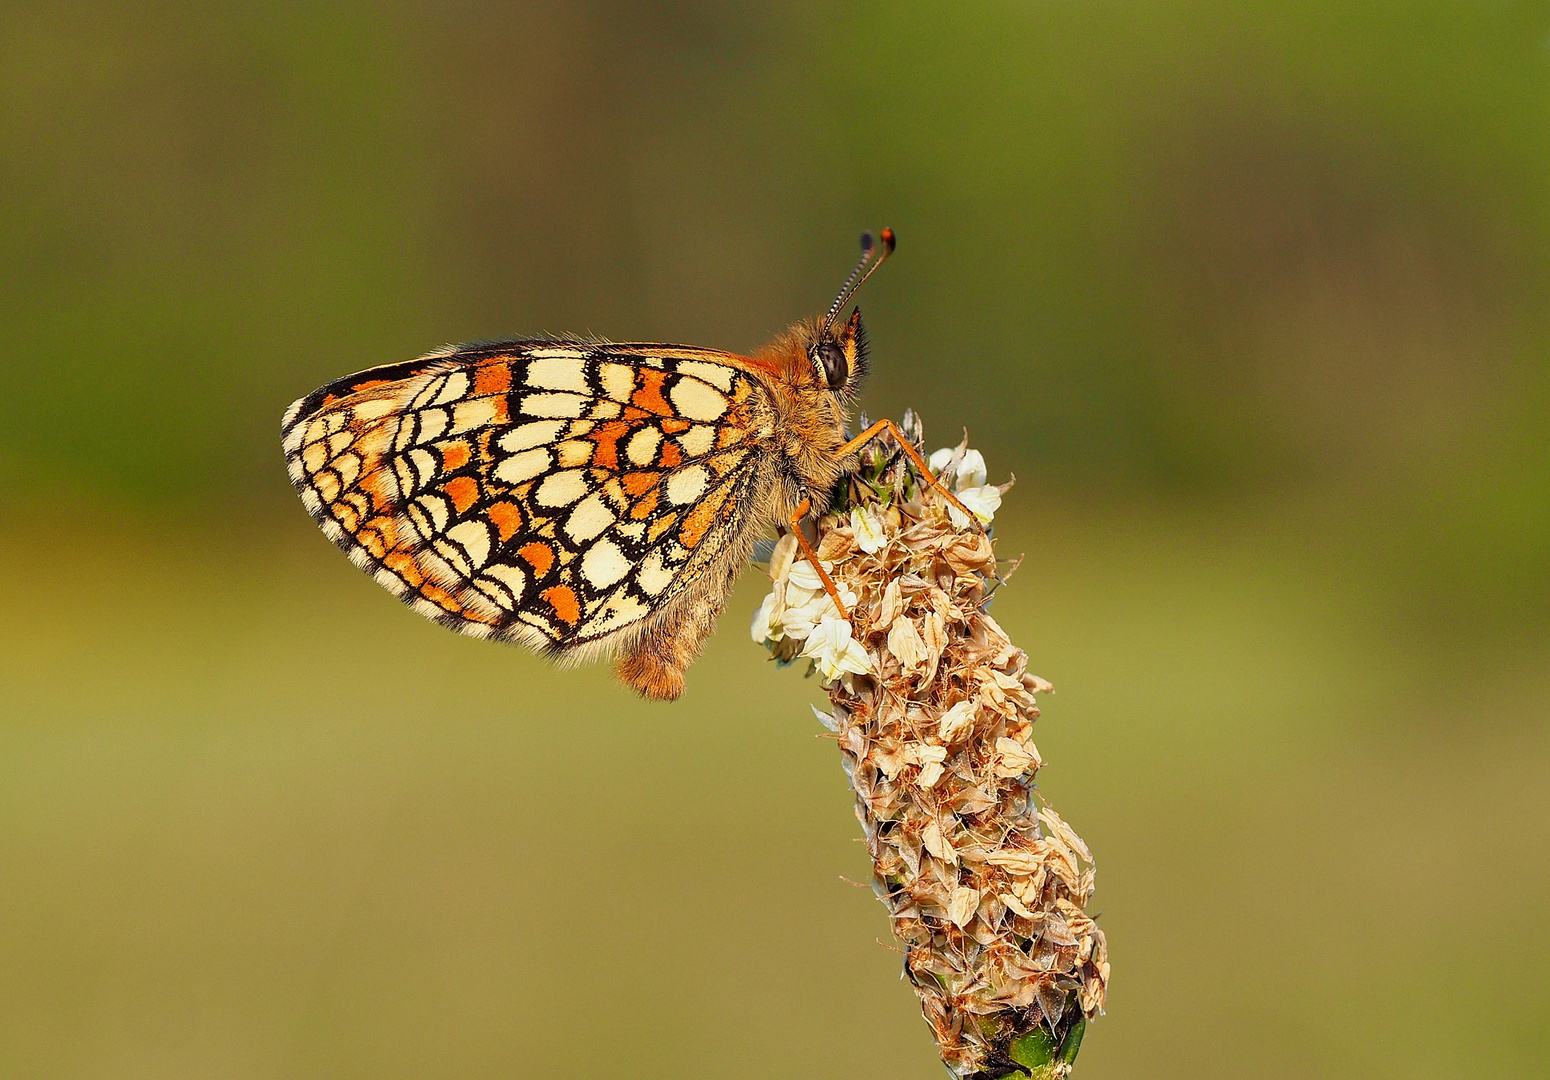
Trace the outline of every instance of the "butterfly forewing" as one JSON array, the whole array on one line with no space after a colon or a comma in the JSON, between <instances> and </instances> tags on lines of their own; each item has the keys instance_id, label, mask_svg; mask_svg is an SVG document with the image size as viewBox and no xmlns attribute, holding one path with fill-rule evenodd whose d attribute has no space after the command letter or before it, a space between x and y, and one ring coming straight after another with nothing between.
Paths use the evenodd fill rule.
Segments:
<instances>
[{"instance_id":1,"label":"butterfly forewing","mask_svg":"<svg viewBox=\"0 0 1550 1080\"><path fill-rule=\"evenodd\" d=\"M558 651L609 641L667 604L748 527L767 456L756 451L772 426L767 392L749 372L751 361L725 353L674 346L528 341L464 347L339 379L294 404L284 419L283 437L291 478L323 530L379 582L425 615L473 635L511 639Z\"/></svg>"}]
</instances>

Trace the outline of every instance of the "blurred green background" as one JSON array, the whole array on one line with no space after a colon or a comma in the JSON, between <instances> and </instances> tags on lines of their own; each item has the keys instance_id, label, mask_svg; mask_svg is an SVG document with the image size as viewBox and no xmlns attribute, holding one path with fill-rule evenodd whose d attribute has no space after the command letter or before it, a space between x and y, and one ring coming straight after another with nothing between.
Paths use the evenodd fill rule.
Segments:
<instances>
[{"instance_id":1,"label":"blurred green background","mask_svg":"<svg viewBox=\"0 0 1550 1080\"><path fill-rule=\"evenodd\" d=\"M597 667L572 672L423 623L351 567L315 530L288 488L276 437L285 404L329 378L455 340L561 330L745 350L830 301L862 227L895 226L901 252L860 296L874 344L871 414L921 408L934 444L969 430L999 476L1019 477L996 524L1003 552L1029 556L995 613L1057 688L1038 727L1045 794L1092 844L1114 969L1108 1016L1089 1029L1077 1077L1543 1077L1550 1065L1550 9L1543 3L994 2L752 6L639 0L607 4L7 4L0 14L0 558L8 569L0 610L0 1075L8 1077L934 1077L940 1069L871 894L843 883L869 873L837 759L806 708L817 687L769 665L744 630L761 582L749 573L678 705L637 703Z\"/></svg>"}]
</instances>

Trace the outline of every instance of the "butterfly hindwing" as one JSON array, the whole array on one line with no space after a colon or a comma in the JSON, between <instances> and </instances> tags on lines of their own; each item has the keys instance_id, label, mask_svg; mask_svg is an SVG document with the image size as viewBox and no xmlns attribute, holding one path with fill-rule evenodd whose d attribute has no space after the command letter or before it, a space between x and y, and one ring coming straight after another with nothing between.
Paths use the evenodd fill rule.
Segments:
<instances>
[{"instance_id":1,"label":"butterfly hindwing","mask_svg":"<svg viewBox=\"0 0 1550 1080\"><path fill-rule=\"evenodd\" d=\"M673 600L720 551L749 530L769 426L767 394L737 356L682 347L530 341L464 347L339 379L297 402L285 416L283 438L292 480L322 529L381 584L429 617L475 636L511 639L559 652L618 636Z\"/></svg>"}]
</instances>

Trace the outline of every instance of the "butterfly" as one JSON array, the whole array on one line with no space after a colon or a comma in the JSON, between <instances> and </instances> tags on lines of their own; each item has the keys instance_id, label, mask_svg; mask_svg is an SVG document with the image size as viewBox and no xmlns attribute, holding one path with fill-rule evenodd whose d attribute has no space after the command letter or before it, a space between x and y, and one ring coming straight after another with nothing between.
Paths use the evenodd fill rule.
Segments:
<instances>
[{"instance_id":1,"label":"butterfly","mask_svg":"<svg viewBox=\"0 0 1550 1080\"><path fill-rule=\"evenodd\" d=\"M864 233L861 258L823 318L797 323L752 357L692 346L555 338L463 344L337 379L293 403L282 418L282 443L291 480L322 532L380 584L427 618L472 636L527 644L568 663L614 654L619 678L648 698L674 700L758 538L781 525L795 533L844 619L850 616L799 525L814 507L826 509L835 485L858 466L857 448L889 431L930 481L928 465L887 419L850 439L845 421L868 369L868 344L859 309L840 322L845 303L897 246L892 229L883 229L880 246Z\"/></svg>"}]
</instances>

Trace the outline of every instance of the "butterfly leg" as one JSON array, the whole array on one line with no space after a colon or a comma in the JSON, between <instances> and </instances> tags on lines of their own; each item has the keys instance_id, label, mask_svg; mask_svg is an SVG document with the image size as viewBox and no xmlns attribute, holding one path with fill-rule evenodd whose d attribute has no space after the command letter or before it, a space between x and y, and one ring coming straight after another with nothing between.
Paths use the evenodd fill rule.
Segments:
<instances>
[{"instance_id":1,"label":"butterfly leg","mask_svg":"<svg viewBox=\"0 0 1550 1080\"><path fill-rule=\"evenodd\" d=\"M811 510L811 500L805 497L790 518L788 524L789 531L795 535L805 555L816 571L826 591L837 608L841 619L848 621L850 616L832 580L821 564L817 552L807 539L801 528L801 522Z\"/></svg>"},{"instance_id":2,"label":"butterfly leg","mask_svg":"<svg viewBox=\"0 0 1550 1080\"><path fill-rule=\"evenodd\" d=\"M954 494L933 475L927 462L903 435L891 420L886 418L876 422L866 430L839 448L835 456L843 456L859 449L885 432L892 435L901 448L914 464L925 480L934 487L954 506L963 513L980 533L985 534L987 529L975 514L962 504Z\"/></svg>"}]
</instances>

